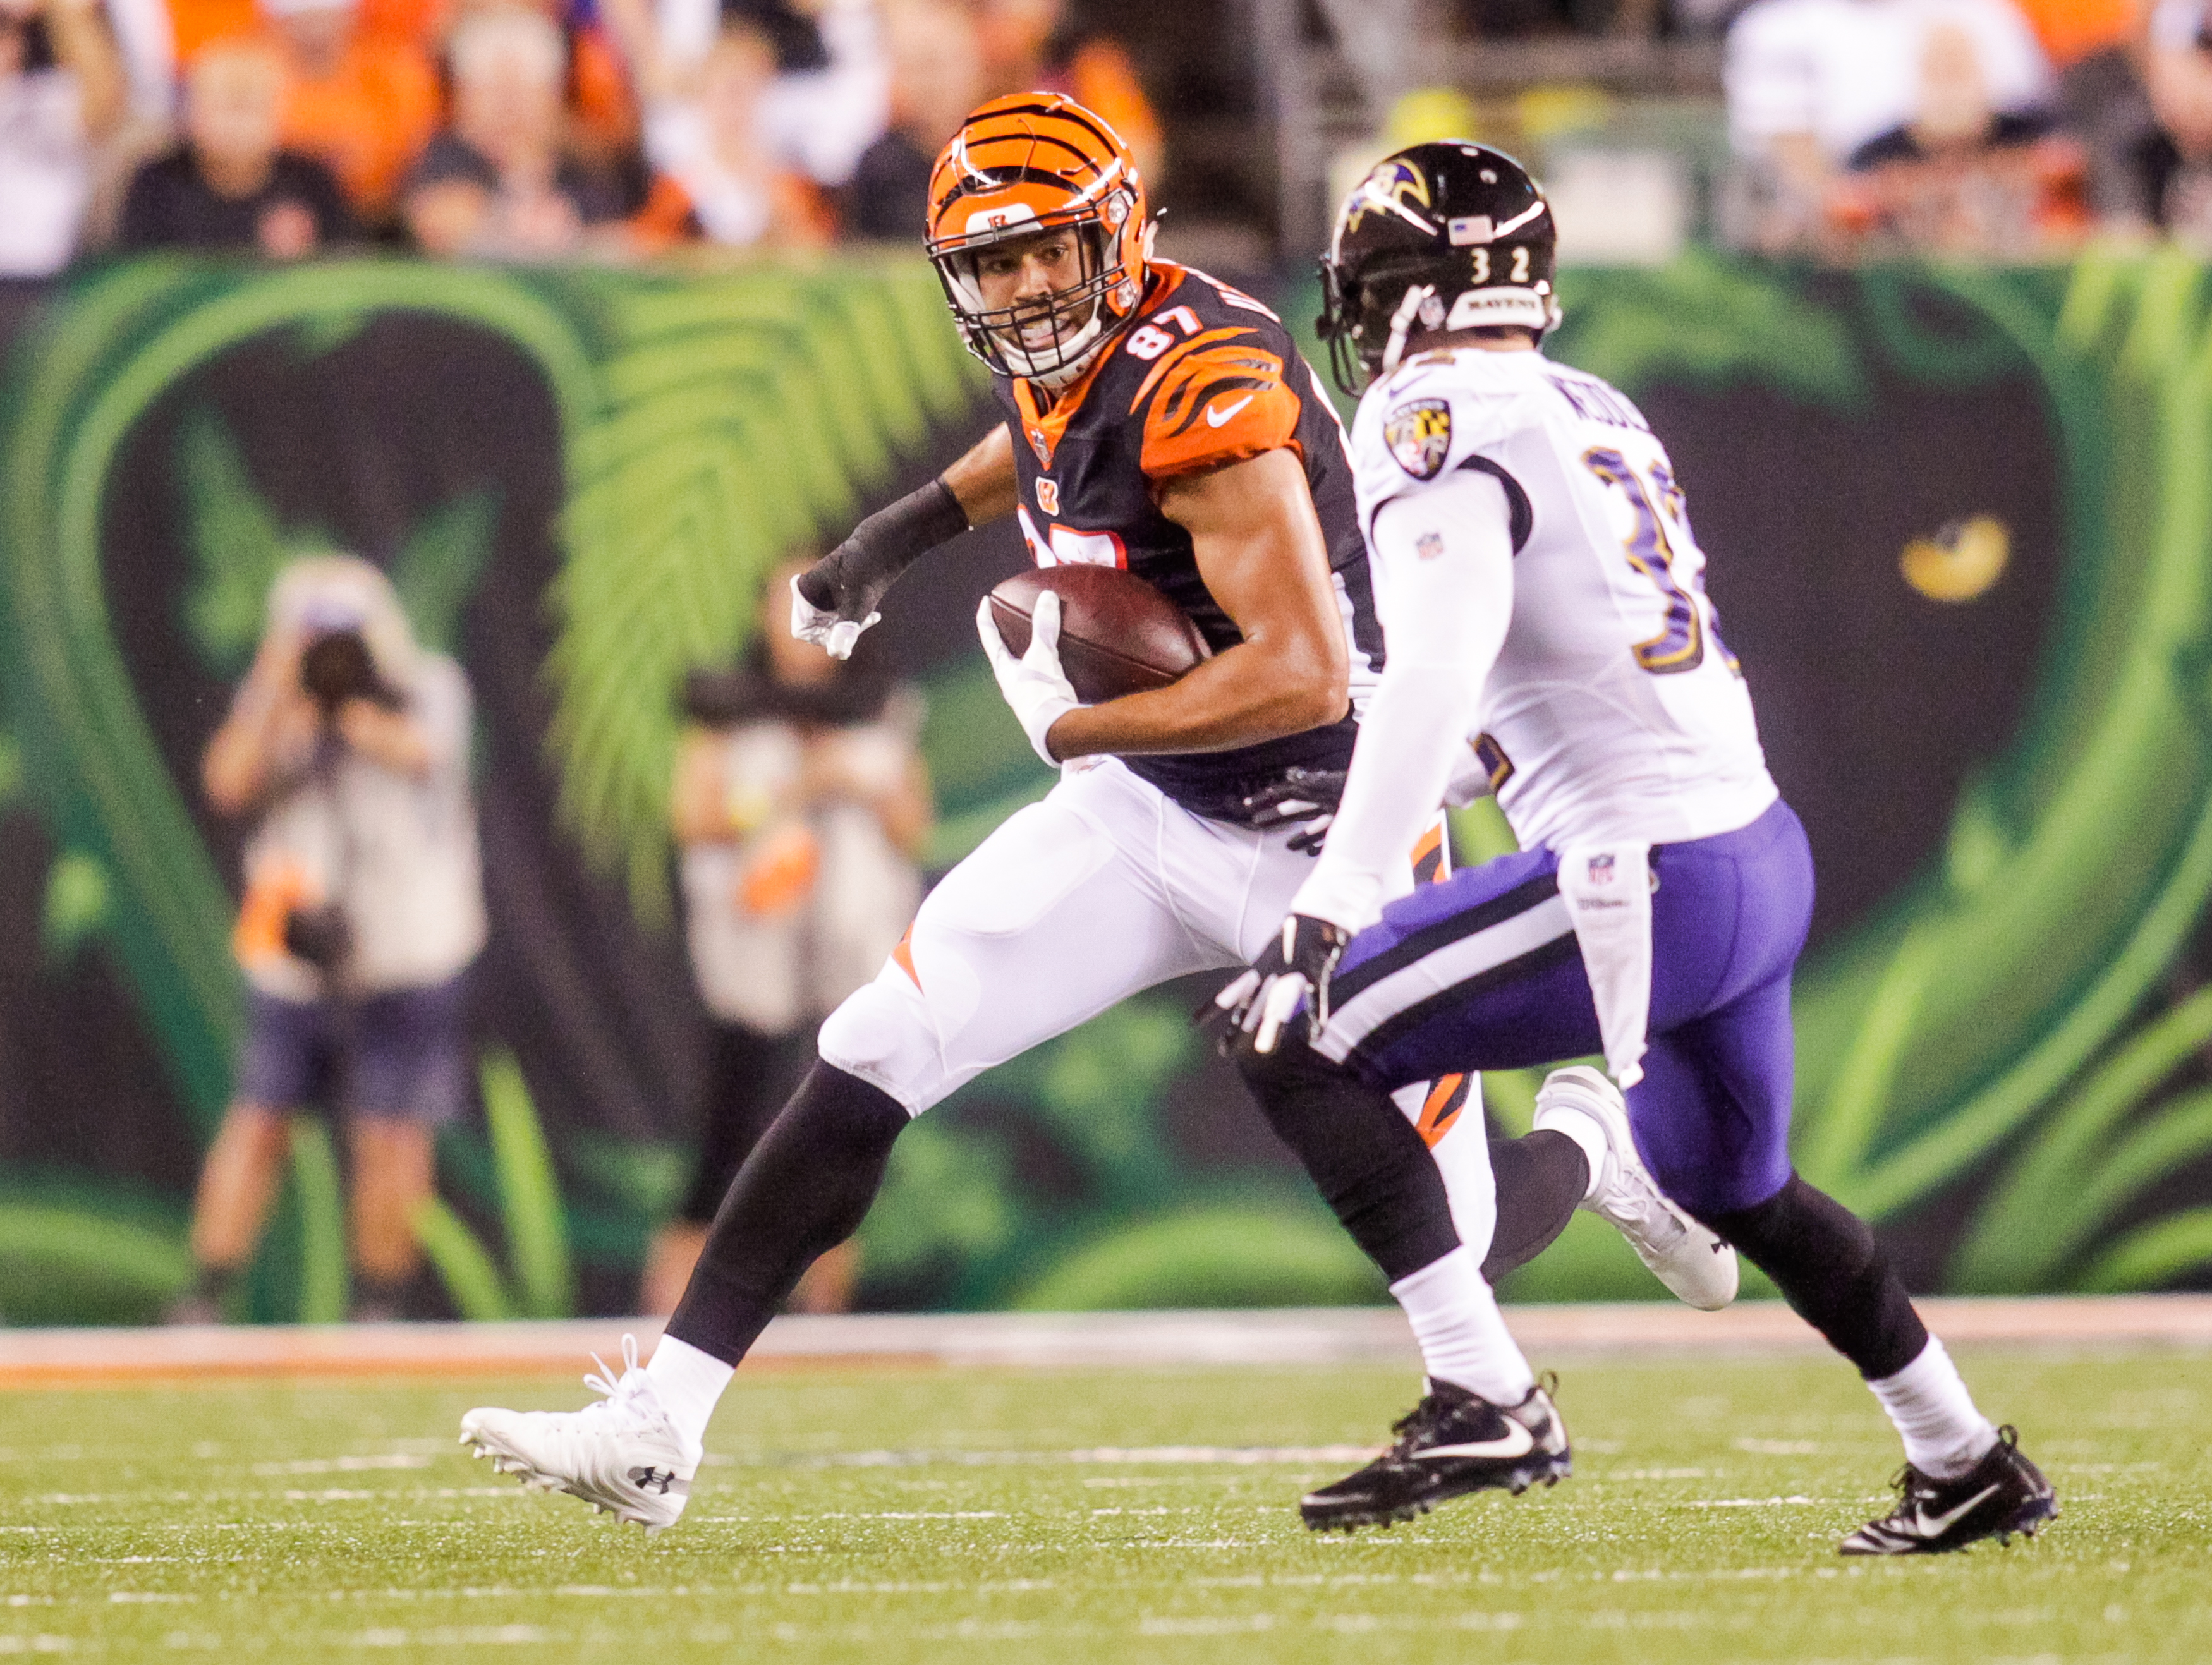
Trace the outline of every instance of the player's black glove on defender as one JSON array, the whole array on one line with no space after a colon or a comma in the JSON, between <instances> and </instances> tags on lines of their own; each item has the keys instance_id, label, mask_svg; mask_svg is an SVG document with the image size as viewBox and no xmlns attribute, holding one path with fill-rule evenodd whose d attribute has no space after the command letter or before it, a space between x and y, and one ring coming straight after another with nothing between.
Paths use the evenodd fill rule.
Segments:
<instances>
[{"instance_id":1,"label":"player's black glove on defender","mask_svg":"<svg viewBox=\"0 0 2212 1665\"><path fill-rule=\"evenodd\" d=\"M793 635L821 646L836 659L848 658L860 635L879 619L878 603L902 572L924 553L969 529L968 516L941 477L863 520L841 545L793 580Z\"/></svg>"},{"instance_id":2,"label":"player's black glove on defender","mask_svg":"<svg viewBox=\"0 0 2212 1665\"><path fill-rule=\"evenodd\" d=\"M1339 808L1349 771L1291 767L1276 781L1241 800L1249 827L1262 831L1303 823L1303 829L1287 842L1291 850L1317 856Z\"/></svg>"},{"instance_id":3,"label":"player's black glove on defender","mask_svg":"<svg viewBox=\"0 0 2212 1665\"><path fill-rule=\"evenodd\" d=\"M1215 997L1212 1016L1227 1020L1226 1046L1245 1045L1261 1055L1273 1052L1280 1036L1302 1008L1309 1013L1308 1036L1316 1035L1329 1018L1329 980L1350 939L1350 933L1326 921L1296 914L1287 916L1278 935L1248 969Z\"/></svg>"}]
</instances>

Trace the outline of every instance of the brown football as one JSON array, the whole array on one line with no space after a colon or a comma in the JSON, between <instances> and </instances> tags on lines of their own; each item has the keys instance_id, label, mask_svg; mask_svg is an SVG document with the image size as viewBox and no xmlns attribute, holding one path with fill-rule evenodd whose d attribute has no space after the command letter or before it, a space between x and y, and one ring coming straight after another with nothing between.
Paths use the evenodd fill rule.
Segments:
<instances>
[{"instance_id":1,"label":"brown football","mask_svg":"<svg viewBox=\"0 0 2212 1665\"><path fill-rule=\"evenodd\" d=\"M1194 623L1157 587L1121 569L1092 565L1071 564L1022 572L1000 582L989 594L992 612L1002 641L1017 655L1025 652L1031 640L1031 617L1038 598L1048 589L1060 598L1061 622L1059 648L1061 664L1078 696L1088 704L1168 686L1212 654Z\"/></svg>"}]
</instances>

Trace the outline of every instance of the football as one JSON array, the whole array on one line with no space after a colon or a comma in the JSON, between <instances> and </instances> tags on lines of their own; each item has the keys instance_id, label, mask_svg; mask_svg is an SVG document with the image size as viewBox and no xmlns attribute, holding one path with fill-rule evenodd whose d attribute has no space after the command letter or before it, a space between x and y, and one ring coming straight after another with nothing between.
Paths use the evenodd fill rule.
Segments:
<instances>
[{"instance_id":1,"label":"football","mask_svg":"<svg viewBox=\"0 0 2212 1665\"><path fill-rule=\"evenodd\" d=\"M1018 656L1030 645L1032 614L1039 597L1048 589L1060 597L1061 623L1059 647L1061 664L1078 696L1089 704L1169 685L1212 654L1194 622L1158 589L1125 571L1100 566L1073 564L1025 571L1003 580L990 592L991 612L1006 647Z\"/></svg>"}]
</instances>

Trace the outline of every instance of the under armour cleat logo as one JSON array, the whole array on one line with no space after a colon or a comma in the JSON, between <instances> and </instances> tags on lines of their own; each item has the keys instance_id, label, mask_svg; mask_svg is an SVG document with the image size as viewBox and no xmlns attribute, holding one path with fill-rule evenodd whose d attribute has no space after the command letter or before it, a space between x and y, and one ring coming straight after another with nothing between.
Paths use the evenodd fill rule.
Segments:
<instances>
[{"instance_id":1,"label":"under armour cleat logo","mask_svg":"<svg viewBox=\"0 0 2212 1665\"><path fill-rule=\"evenodd\" d=\"M631 1483L642 1490L653 1491L665 1497L673 1490L681 1494L688 1493L689 1485L679 1480L674 1471L648 1466L629 1469L628 1477Z\"/></svg>"}]
</instances>

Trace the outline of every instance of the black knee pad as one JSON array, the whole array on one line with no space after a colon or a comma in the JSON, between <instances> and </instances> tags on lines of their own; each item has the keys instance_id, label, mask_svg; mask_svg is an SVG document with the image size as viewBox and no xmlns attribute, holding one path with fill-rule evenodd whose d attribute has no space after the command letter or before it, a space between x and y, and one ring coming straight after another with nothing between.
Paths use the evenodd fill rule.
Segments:
<instances>
[{"instance_id":1,"label":"black knee pad","mask_svg":"<svg viewBox=\"0 0 2212 1665\"><path fill-rule=\"evenodd\" d=\"M1926 1345L1929 1335L1883 1251L1863 1221L1794 1174L1774 1197L1746 1211L1699 1215L1704 1223L1729 1241L1774 1282L1790 1304L1872 1381L1891 1376L1911 1363Z\"/></svg>"},{"instance_id":2,"label":"black knee pad","mask_svg":"<svg viewBox=\"0 0 2212 1665\"><path fill-rule=\"evenodd\" d=\"M1547 1128L1517 1139L1489 1140L1489 1154L1496 1189L1496 1222L1490 1249L1482 1265L1483 1277L1494 1285L1503 1276L1531 1261L1563 1232L1590 1185L1589 1163L1582 1148L1565 1134Z\"/></svg>"},{"instance_id":3,"label":"black knee pad","mask_svg":"<svg viewBox=\"0 0 2212 1665\"><path fill-rule=\"evenodd\" d=\"M1392 1284L1420 1270L1460 1245L1442 1176L1419 1134L1388 1095L1314 1053L1307 1043L1285 1033L1273 1053L1260 1055L1239 1047L1237 1065L1275 1133L1299 1159L1341 1223Z\"/></svg>"}]
</instances>

